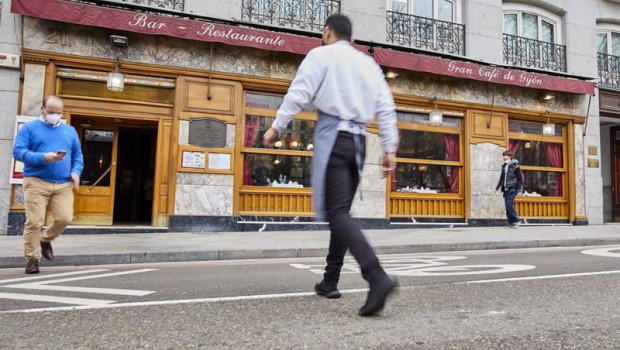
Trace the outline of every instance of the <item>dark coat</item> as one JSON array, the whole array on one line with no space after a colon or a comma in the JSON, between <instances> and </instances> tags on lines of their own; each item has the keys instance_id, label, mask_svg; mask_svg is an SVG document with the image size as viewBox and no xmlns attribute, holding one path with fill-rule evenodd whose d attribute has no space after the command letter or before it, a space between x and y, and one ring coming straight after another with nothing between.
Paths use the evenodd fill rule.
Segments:
<instances>
[{"instance_id":1,"label":"dark coat","mask_svg":"<svg viewBox=\"0 0 620 350\"><path fill-rule=\"evenodd\" d=\"M508 163L502 164L501 169L501 175L495 190L502 188L501 189L502 193L508 189L515 188L519 191L521 191L523 186L523 174L520 168L518 160L513 159ZM504 184L504 177L506 176L505 187ZM508 170L506 171L506 166L508 166Z\"/></svg>"}]
</instances>

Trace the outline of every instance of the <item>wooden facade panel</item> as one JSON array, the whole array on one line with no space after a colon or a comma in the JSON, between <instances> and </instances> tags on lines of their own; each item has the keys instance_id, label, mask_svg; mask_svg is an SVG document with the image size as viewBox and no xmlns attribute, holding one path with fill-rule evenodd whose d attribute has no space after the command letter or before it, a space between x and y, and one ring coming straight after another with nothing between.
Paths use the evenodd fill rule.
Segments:
<instances>
[{"instance_id":1,"label":"wooden facade panel","mask_svg":"<svg viewBox=\"0 0 620 350\"><path fill-rule=\"evenodd\" d=\"M462 198L390 198L390 217L409 217L413 216L418 217L464 217L464 204Z\"/></svg>"},{"instance_id":2,"label":"wooden facade panel","mask_svg":"<svg viewBox=\"0 0 620 350\"><path fill-rule=\"evenodd\" d=\"M280 215L313 216L313 211L311 197L311 193L299 193L249 192L241 192L239 215L271 215L276 214Z\"/></svg>"},{"instance_id":3,"label":"wooden facade panel","mask_svg":"<svg viewBox=\"0 0 620 350\"><path fill-rule=\"evenodd\" d=\"M81 196L77 198L78 202L77 207L79 213L86 213L93 214L95 213L108 214L109 209L109 197L94 197L96 196L87 197Z\"/></svg>"},{"instance_id":4,"label":"wooden facade panel","mask_svg":"<svg viewBox=\"0 0 620 350\"><path fill-rule=\"evenodd\" d=\"M236 95L237 83L218 80L213 80L198 78L185 78L183 82L184 97L183 102L183 112L194 112L218 114L235 115L236 99ZM211 96L210 100L207 96Z\"/></svg>"},{"instance_id":5,"label":"wooden facade panel","mask_svg":"<svg viewBox=\"0 0 620 350\"><path fill-rule=\"evenodd\" d=\"M500 146L505 147L507 143L508 133L508 118L507 114L487 111L469 110L467 113L467 117L470 122L471 136L470 143L490 142Z\"/></svg>"},{"instance_id":6,"label":"wooden facade panel","mask_svg":"<svg viewBox=\"0 0 620 350\"><path fill-rule=\"evenodd\" d=\"M532 219L569 219L569 206L567 201L545 202L538 201L534 202L520 201L515 203L515 207L518 214L521 218Z\"/></svg>"}]
</instances>

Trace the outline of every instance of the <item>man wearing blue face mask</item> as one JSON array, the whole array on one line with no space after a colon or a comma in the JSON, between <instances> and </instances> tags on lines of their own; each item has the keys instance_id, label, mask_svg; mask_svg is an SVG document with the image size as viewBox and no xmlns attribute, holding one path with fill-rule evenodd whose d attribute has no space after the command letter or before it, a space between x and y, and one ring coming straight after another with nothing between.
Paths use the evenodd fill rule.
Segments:
<instances>
[{"instance_id":1,"label":"man wearing blue face mask","mask_svg":"<svg viewBox=\"0 0 620 350\"><path fill-rule=\"evenodd\" d=\"M54 96L49 96L43 102L40 118L25 124L17 133L13 150L13 157L24 163L23 184L26 219L23 237L24 245L24 252L27 263L25 273L30 274L39 273L39 262L42 256L49 260L54 259L51 241L60 235L73 218L73 189L79 189L80 176L83 169L83 158L79 138L74 128L60 121L64 105L61 98ZM44 225L46 209L48 205L54 218L53 224L41 233L41 229Z\"/></svg>"}]
</instances>

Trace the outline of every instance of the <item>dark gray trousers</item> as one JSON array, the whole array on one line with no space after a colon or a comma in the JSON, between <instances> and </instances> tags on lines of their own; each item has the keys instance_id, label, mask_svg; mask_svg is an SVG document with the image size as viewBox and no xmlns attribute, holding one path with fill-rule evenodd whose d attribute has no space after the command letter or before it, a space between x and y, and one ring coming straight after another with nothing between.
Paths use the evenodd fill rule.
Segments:
<instances>
[{"instance_id":1,"label":"dark gray trousers","mask_svg":"<svg viewBox=\"0 0 620 350\"><path fill-rule=\"evenodd\" d=\"M362 158L362 163L365 156L365 137L361 135L355 135L345 132L339 132L328 163L326 174L326 205L327 217L331 233L329 251L326 260L327 264L324 275L325 282L334 286L338 283L342 266L347 249L349 249L361 268L362 276L371 284L386 274L383 270L374 251L363 234L359 223L350 216L351 205L360 180L356 163L356 153L354 137L360 138L358 144L361 148L358 153Z\"/></svg>"}]
</instances>

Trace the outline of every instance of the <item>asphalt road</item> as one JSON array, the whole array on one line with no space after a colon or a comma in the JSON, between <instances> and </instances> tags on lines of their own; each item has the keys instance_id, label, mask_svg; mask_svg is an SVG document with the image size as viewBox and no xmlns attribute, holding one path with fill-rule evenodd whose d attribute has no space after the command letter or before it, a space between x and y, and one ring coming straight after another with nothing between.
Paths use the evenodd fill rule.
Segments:
<instances>
[{"instance_id":1,"label":"asphalt road","mask_svg":"<svg viewBox=\"0 0 620 350\"><path fill-rule=\"evenodd\" d=\"M401 287L380 315L366 318L355 315L366 297L366 284L360 277L357 265L350 259L345 266L339 287L343 293L342 299L330 300L314 295L312 285L321 279L323 259L297 259L255 260L49 268L39 275L25 276L22 269L0 269L0 349L129 349L140 348L163 349L326 349L609 349L620 349L620 246L600 247L551 248L380 256L384 267L399 279Z\"/></svg>"}]
</instances>

